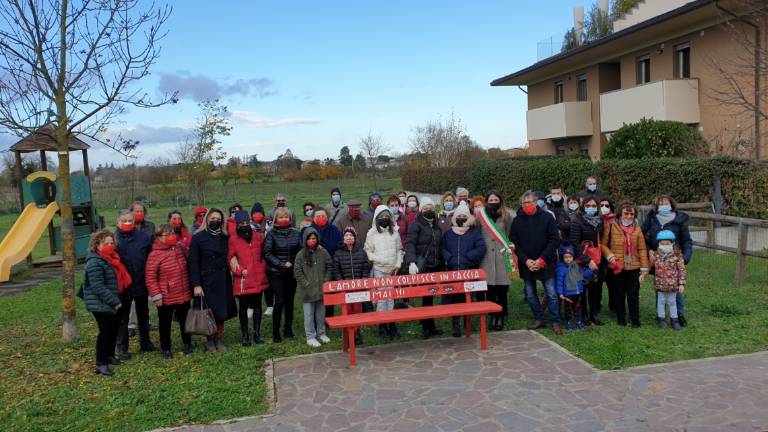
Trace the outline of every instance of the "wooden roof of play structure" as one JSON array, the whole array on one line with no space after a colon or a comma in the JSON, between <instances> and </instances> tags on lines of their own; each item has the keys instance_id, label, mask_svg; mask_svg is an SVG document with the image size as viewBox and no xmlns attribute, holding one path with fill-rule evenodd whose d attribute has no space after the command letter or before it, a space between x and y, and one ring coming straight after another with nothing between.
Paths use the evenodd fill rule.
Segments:
<instances>
[{"instance_id":1,"label":"wooden roof of play structure","mask_svg":"<svg viewBox=\"0 0 768 432\"><path fill-rule=\"evenodd\" d=\"M53 124L49 123L14 144L9 148L12 152L25 153L39 151L58 151L57 145L55 139L55 128ZM69 151L75 151L86 150L91 147L81 140L70 134L69 141Z\"/></svg>"}]
</instances>

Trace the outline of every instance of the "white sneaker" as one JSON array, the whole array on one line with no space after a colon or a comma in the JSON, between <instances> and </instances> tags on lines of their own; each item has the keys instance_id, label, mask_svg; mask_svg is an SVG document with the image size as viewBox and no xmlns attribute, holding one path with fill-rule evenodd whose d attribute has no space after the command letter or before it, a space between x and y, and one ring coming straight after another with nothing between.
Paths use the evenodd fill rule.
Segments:
<instances>
[{"instance_id":1,"label":"white sneaker","mask_svg":"<svg viewBox=\"0 0 768 432\"><path fill-rule=\"evenodd\" d=\"M315 348L320 347L321 345L319 341L315 338L312 338L307 340L307 344L312 347Z\"/></svg>"},{"instance_id":2,"label":"white sneaker","mask_svg":"<svg viewBox=\"0 0 768 432\"><path fill-rule=\"evenodd\" d=\"M267 307L263 315L270 316L273 314L273 307Z\"/></svg>"},{"instance_id":3,"label":"white sneaker","mask_svg":"<svg viewBox=\"0 0 768 432\"><path fill-rule=\"evenodd\" d=\"M323 343L327 343L331 342L331 339L327 336L324 334L319 337L319 341Z\"/></svg>"}]
</instances>

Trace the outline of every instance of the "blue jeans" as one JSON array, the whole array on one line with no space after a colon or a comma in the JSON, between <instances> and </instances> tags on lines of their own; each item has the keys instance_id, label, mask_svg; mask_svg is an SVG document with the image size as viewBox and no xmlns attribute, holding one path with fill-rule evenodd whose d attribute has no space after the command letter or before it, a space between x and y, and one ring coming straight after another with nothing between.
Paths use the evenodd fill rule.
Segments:
<instances>
[{"instance_id":1,"label":"blue jeans","mask_svg":"<svg viewBox=\"0 0 768 432\"><path fill-rule=\"evenodd\" d=\"M676 294L676 300L677 312L678 316L684 316L685 312L685 299L684 294L682 294L678 291Z\"/></svg>"},{"instance_id":2,"label":"blue jeans","mask_svg":"<svg viewBox=\"0 0 768 432\"><path fill-rule=\"evenodd\" d=\"M671 319L678 319L678 312L677 308L676 299L677 292L657 292L657 314L658 318L663 319L666 315L666 310L665 306L669 306L669 315Z\"/></svg>"},{"instance_id":3,"label":"blue jeans","mask_svg":"<svg viewBox=\"0 0 768 432\"><path fill-rule=\"evenodd\" d=\"M551 324L559 323L560 319L559 310L559 298L556 291L555 284L555 278L553 277L542 281L548 298L548 313ZM532 279L524 279L526 300L530 307L536 321L544 322L545 318L542 309L537 293L536 286L536 280Z\"/></svg>"}]
</instances>

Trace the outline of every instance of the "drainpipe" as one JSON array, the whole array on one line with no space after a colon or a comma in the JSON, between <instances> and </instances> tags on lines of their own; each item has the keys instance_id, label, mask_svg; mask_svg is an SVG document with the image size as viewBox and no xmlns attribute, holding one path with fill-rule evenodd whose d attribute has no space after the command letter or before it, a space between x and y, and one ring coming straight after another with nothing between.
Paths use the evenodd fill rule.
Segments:
<instances>
[{"instance_id":1,"label":"drainpipe","mask_svg":"<svg viewBox=\"0 0 768 432\"><path fill-rule=\"evenodd\" d=\"M760 114L761 110L760 98L761 92L760 67L762 46L761 33L760 27L749 20L738 16L729 10L722 7L717 0L714 3L717 9L754 28L755 32L754 65L754 103L755 107L754 111L755 145L755 157L758 162L761 157L761 118Z\"/></svg>"},{"instance_id":2,"label":"drainpipe","mask_svg":"<svg viewBox=\"0 0 768 432\"><path fill-rule=\"evenodd\" d=\"M523 89L519 84L517 87L520 91L521 91L527 95L528 93L527 91Z\"/></svg>"}]
</instances>

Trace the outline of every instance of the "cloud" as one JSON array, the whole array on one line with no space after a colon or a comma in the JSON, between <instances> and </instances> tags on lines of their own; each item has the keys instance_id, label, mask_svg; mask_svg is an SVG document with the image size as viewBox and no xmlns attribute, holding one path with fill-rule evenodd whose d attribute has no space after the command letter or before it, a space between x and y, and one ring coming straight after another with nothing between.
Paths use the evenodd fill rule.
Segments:
<instances>
[{"instance_id":1,"label":"cloud","mask_svg":"<svg viewBox=\"0 0 768 432\"><path fill-rule=\"evenodd\" d=\"M178 92L180 98L189 98L197 102L214 99L220 99L225 96L237 95L242 96L253 96L259 98L264 98L276 95L277 91L274 87L274 81L268 78L238 79L232 82L219 80L200 74L193 75L186 71L179 71L175 73L161 73L158 85L159 90L163 93L169 93Z\"/></svg>"},{"instance_id":2,"label":"cloud","mask_svg":"<svg viewBox=\"0 0 768 432\"><path fill-rule=\"evenodd\" d=\"M154 127L140 124L132 127L111 129L106 134L108 138L113 138L119 135L126 139L139 141L139 145L145 145L178 142L183 140L192 133L191 129L179 127Z\"/></svg>"},{"instance_id":3,"label":"cloud","mask_svg":"<svg viewBox=\"0 0 768 432\"><path fill-rule=\"evenodd\" d=\"M305 118L297 117L278 119L270 119L248 111L232 111L230 118L232 122L241 125L245 127L258 129L261 128L269 128L302 125L312 125L320 123L320 119L314 118Z\"/></svg>"}]
</instances>

